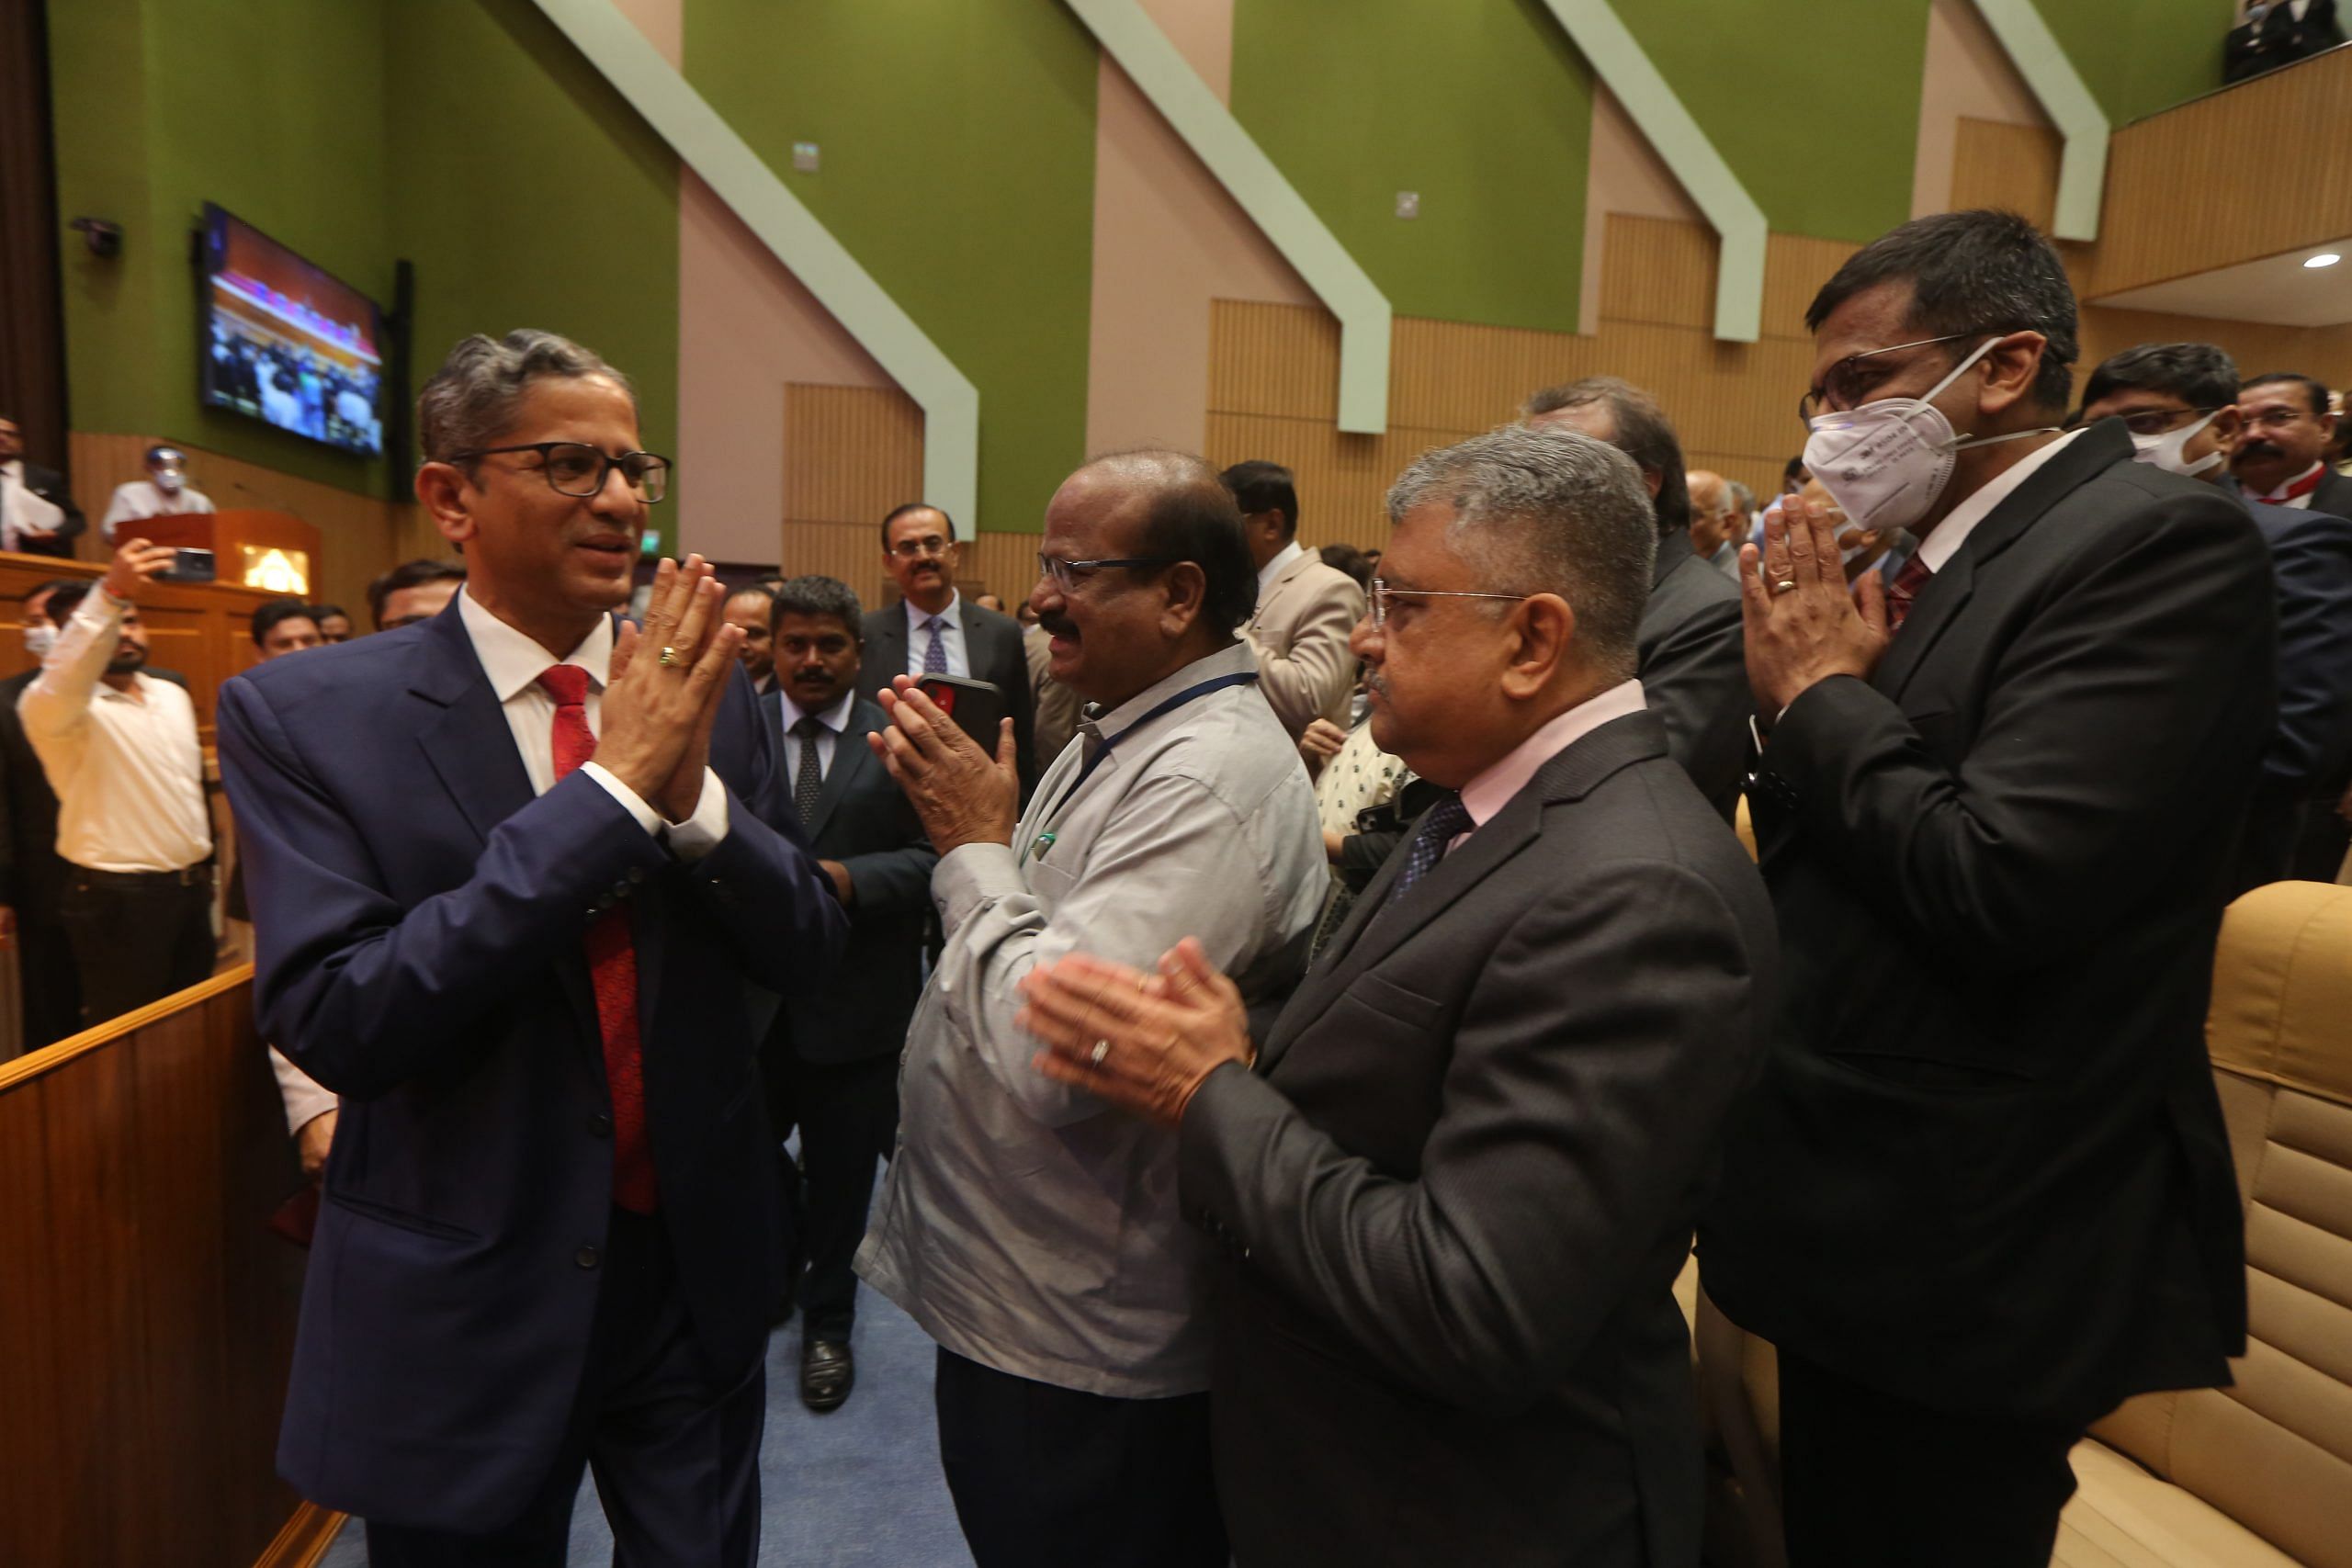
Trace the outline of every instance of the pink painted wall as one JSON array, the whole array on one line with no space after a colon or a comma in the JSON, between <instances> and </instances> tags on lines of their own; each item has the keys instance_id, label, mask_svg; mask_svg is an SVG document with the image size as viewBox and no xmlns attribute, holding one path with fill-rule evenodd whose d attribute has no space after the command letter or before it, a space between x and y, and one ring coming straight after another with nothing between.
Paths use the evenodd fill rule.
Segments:
<instances>
[{"instance_id":1,"label":"pink painted wall","mask_svg":"<svg viewBox=\"0 0 2352 1568\"><path fill-rule=\"evenodd\" d=\"M1579 331L1588 335L1598 332L1607 217L1614 212L1704 224L1705 219L1606 85L1596 80L1588 181L1588 204L1578 316Z\"/></svg>"},{"instance_id":2,"label":"pink painted wall","mask_svg":"<svg viewBox=\"0 0 2352 1568\"><path fill-rule=\"evenodd\" d=\"M1087 441L1091 452L1151 443L1198 452L1205 443L1210 302L1214 298L1310 304L1316 298L1107 54L1100 68ZM1145 0L1145 8L1222 100L1229 96L1232 0Z\"/></svg>"},{"instance_id":3,"label":"pink painted wall","mask_svg":"<svg viewBox=\"0 0 2352 1568\"><path fill-rule=\"evenodd\" d=\"M2049 121L1970 0L1933 0L1928 25L1911 212L1916 217L1949 209L1959 119L1965 118L2007 124L2046 125Z\"/></svg>"}]
</instances>

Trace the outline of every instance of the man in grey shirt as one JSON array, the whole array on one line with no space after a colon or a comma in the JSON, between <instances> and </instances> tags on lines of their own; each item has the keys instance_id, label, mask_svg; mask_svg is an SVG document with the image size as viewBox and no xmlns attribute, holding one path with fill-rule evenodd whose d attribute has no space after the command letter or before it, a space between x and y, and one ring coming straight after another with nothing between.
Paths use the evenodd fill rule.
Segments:
<instances>
[{"instance_id":1,"label":"man in grey shirt","mask_svg":"<svg viewBox=\"0 0 2352 1568\"><path fill-rule=\"evenodd\" d=\"M1017 1025L1022 977L1078 947L1145 965L1189 932L1251 1000L1278 998L1298 976L1325 880L1314 798L1295 751L1256 685L1253 657L1233 632L1252 612L1257 583L1234 502L1212 468L1195 457L1149 451L1095 460L1065 482L1047 509L1035 606L1051 639L1051 673L1091 704L1076 740L1054 761L1020 820L1009 729L993 763L917 694L885 693L895 724L875 740L941 854L932 883L946 943L911 1025L901 1077L901 1141L858 1261L859 1271L940 1342L936 1392L943 1466L979 1568L1057 1562L1221 1567L1228 1558L1208 1462L1206 1327L1200 1315L1201 1245L1177 1211L1174 1139L1042 1074L1031 1064L1036 1043Z\"/></svg>"}]
</instances>

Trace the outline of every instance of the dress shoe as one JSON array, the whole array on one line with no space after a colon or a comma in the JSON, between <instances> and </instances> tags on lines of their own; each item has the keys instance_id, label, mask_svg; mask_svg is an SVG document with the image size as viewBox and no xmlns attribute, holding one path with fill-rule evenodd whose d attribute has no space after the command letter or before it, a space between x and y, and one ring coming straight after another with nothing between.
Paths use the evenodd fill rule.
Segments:
<instances>
[{"instance_id":1,"label":"dress shoe","mask_svg":"<svg viewBox=\"0 0 2352 1568\"><path fill-rule=\"evenodd\" d=\"M814 1413L827 1413L839 1407L848 1399L855 1378L851 1347L845 1340L811 1339L804 1344L799 1393L805 1405Z\"/></svg>"}]
</instances>

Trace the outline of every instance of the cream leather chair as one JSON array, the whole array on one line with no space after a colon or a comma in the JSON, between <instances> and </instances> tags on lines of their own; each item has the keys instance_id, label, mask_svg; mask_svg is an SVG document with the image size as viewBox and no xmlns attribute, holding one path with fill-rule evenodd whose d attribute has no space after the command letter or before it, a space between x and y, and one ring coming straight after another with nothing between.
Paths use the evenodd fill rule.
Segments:
<instances>
[{"instance_id":1,"label":"cream leather chair","mask_svg":"<svg viewBox=\"0 0 2352 1568\"><path fill-rule=\"evenodd\" d=\"M2080 1490L2064 1513L2052 1568L2352 1568L2352 887L2285 882L2247 893L2228 911L2218 952L2207 1035L2245 1207L2250 1335L2233 1388L2148 1395L2125 1403L2072 1456ZM1772 1347L1734 1326L1695 1289L1690 1311L1717 1484L1709 1537L1740 1568L1778 1568L1777 1369Z\"/></svg>"},{"instance_id":2,"label":"cream leather chair","mask_svg":"<svg viewBox=\"0 0 2352 1568\"><path fill-rule=\"evenodd\" d=\"M2233 1388L2142 1396L2104 1420L2073 1457L2081 1491L2064 1513L2053 1564L2082 1568L2352 1568L2352 888L2285 882L2248 893L2229 910L2218 957L2207 1035L2245 1205L2250 1335Z\"/></svg>"}]
</instances>

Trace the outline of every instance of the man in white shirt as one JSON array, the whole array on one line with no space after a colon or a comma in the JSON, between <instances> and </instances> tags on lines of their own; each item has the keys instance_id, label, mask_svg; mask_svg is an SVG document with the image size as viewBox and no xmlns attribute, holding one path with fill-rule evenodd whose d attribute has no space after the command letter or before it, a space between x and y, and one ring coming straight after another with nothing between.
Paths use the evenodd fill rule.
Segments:
<instances>
[{"instance_id":1,"label":"man in white shirt","mask_svg":"<svg viewBox=\"0 0 2352 1568\"><path fill-rule=\"evenodd\" d=\"M1344 727L1356 681L1357 662L1348 638L1365 610L1364 592L1346 574L1326 564L1296 540L1298 504L1291 469L1256 459L1229 467L1220 477L1236 498L1258 580L1258 604L1241 633L1257 658L1261 692L1295 741L1318 716Z\"/></svg>"},{"instance_id":2,"label":"man in white shirt","mask_svg":"<svg viewBox=\"0 0 2352 1568\"><path fill-rule=\"evenodd\" d=\"M0 550L64 557L72 556L71 539L85 531L86 524L59 472L23 462L21 434L15 420L0 415Z\"/></svg>"},{"instance_id":3,"label":"man in white shirt","mask_svg":"<svg viewBox=\"0 0 2352 1568\"><path fill-rule=\"evenodd\" d=\"M187 482L187 455L176 447L158 445L146 452L147 479L125 481L116 489L101 526L102 536L110 543L116 541L118 525L126 521L142 521L161 516L212 513L217 509L211 500Z\"/></svg>"},{"instance_id":4,"label":"man in white shirt","mask_svg":"<svg viewBox=\"0 0 2352 1568\"><path fill-rule=\"evenodd\" d=\"M17 702L22 723L59 799L58 854L69 864L62 912L81 983L84 1023L102 1022L207 978L213 965L211 838L205 799L202 758L194 707L185 688L141 673L149 646L135 601L143 585L173 562L173 549L135 539L124 544L95 592L77 584L54 590L47 609L62 630L41 672Z\"/></svg>"}]
</instances>

